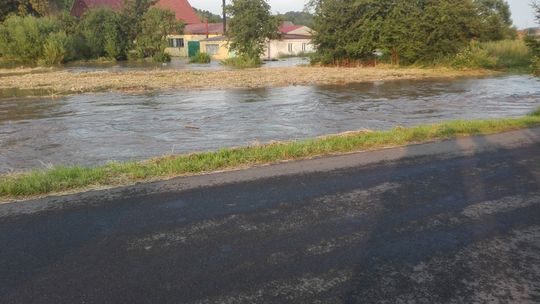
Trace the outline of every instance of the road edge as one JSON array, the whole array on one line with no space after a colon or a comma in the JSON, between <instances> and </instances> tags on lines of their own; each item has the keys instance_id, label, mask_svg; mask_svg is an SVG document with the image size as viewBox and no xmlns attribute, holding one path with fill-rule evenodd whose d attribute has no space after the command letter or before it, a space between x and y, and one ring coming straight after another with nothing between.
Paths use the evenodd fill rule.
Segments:
<instances>
[{"instance_id":1,"label":"road edge","mask_svg":"<svg viewBox=\"0 0 540 304\"><path fill-rule=\"evenodd\" d=\"M40 211L61 209L70 207L89 206L87 202L91 201L105 204L109 201L121 198L125 199L169 192L173 193L225 184L231 184L298 174L307 174L333 171L355 167L372 165L384 162L393 162L411 158L429 157L448 158L473 155L479 153L523 147L540 143L540 128L533 128L482 136L471 136L454 139L362 152L358 152L300 160L291 161L234 170L217 172L191 176L186 176L152 182L138 183L126 186L38 198L34 199L0 202L0 217L35 213Z\"/></svg>"}]
</instances>

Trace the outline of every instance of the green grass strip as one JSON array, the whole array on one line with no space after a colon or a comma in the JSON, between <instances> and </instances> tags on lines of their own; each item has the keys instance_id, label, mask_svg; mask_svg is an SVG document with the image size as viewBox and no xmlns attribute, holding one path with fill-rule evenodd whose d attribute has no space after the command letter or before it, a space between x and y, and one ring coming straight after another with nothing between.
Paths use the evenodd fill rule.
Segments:
<instances>
[{"instance_id":1,"label":"green grass strip","mask_svg":"<svg viewBox=\"0 0 540 304\"><path fill-rule=\"evenodd\" d=\"M124 185L139 181L144 181L183 175L199 174L207 172L265 164L288 160L300 159L333 154L376 149L473 135L484 135L525 128L540 126L540 108L530 115L518 118L465 121L461 120L407 128L397 127L389 131L357 132L305 140L218 150L214 152L169 156L140 162L114 163L96 167L58 167L47 170L39 170L0 176L0 198L4 199L21 198L31 196L58 193L95 187Z\"/></svg>"}]
</instances>

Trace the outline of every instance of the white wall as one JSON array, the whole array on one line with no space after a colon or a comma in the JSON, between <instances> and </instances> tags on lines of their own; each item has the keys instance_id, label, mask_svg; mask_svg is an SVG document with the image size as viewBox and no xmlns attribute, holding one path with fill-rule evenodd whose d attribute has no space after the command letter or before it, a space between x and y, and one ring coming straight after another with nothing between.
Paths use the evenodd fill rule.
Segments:
<instances>
[{"instance_id":1,"label":"white wall","mask_svg":"<svg viewBox=\"0 0 540 304\"><path fill-rule=\"evenodd\" d=\"M269 59L273 59L277 58L281 55L297 55L301 53L307 53L314 52L314 47L310 39L286 39L282 40L272 40L268 42L266 50L262 58ZM292 53L289 47L290 44L292 47ZM304 44L304 49L302 48Z\"/></svg>"}]
</instances>

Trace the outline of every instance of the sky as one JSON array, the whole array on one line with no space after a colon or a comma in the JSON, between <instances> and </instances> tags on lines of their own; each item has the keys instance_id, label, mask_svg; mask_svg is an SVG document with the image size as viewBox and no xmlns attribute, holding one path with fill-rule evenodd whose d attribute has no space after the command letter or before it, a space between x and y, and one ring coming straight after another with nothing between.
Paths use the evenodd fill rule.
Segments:
<instances>
[{"instance_id":1,"label":"sky","mask_svg":"<svg viewBox=\"0 0 540 304\"><path fill-rule=\"evenodd\" d=\"M511 7L515 25L519 28L524 28L537 26L536 21L535 23L533 12L530 6L530 0L507 0ZM303 0L268 0L274 12L284 13L290 11L299 11L303 9L305 1ZM189 0L192 6L197 8L211 11L215 13L220 13L222 0Z\"/></svg>"}]
</instances>

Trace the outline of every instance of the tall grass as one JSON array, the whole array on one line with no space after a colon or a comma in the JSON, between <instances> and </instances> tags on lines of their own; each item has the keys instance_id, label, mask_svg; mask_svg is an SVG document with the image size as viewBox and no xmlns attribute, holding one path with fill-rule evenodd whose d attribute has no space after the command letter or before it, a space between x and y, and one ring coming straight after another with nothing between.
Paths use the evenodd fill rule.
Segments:
<instances>
[{"instance_id":1,"label":"tall grass","mask_svg":"<svg viewBox=\"0 0 540 304\"><path fill-rule=\"evenodd\" d=\"M114 163L93 168L77 167L59 167L48 170L23 173L0 176L0 198L14 198L101 186L115 186L140 181L221 170L253 165L341 153L374 149L471 135L488 134L529 127L540 126L540 108L530 115L521 118L466 121L454 121L430 125L423 125L411 128L397 128L388 131L366 132L356 132L313 139L221 150L213 152L172 156L154 159L142 162Z\"/></svg>"},{"instance_id":2,"label":"tall grass","mask_svg":"<svg viewBox=\"0 0 540 304\"><path fill-rule=\"evenodd\" d=\"M210 63L211 61L211 57L209 54L205 53L198 52L195 54L196 55L189 58L189 63L206 64Z\"/></svg>"},{"instance_id":3,"label":"tall grass","mask_svg":"<svg viewBox=\"0 0 540 304\"><path fill-rule=\"evenodd\" d=\"M239 57L234 57L226 59L221 62L222 65L229 66L237 68L253 68L258 67L262 65L262 60L259 58L252 58L241 56L237 56Z\"/></svg>"},{"instance_id":4,"label":"tall grass","mask_svg":"<svg viewBox=\"0 0 540 304\"><path fill-rule=\"evenodd\" d=\"M468 46L460 51L456 56L451 59L451 66L458 68L481 68L492 69L515 70L528 70L531 64L533 57L532 53L530 49L523 40L502 40L504 41L482 42L473 42Z\"/></svg>"},{"instance_id":5,"label":"tall grass","mask_svg":"<svg viewBox=\"0 0 540 304\"><path fill-rule=\"evenodd\" d=\"M504 40L502 41L481 43L480 46L487 51L489 55L496 58L496 66L500 68L505 68L510 69L514 68L521 69L526 68L530 65L532 57L532 52L523 40Z\"/></svg>"}]
</instances>

